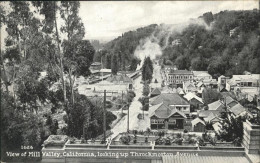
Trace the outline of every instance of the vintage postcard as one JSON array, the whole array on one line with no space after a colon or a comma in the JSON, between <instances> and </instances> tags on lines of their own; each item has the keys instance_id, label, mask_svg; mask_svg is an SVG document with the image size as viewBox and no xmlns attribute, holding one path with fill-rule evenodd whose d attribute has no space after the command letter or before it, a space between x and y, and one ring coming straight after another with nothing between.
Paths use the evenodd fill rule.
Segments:
<instances>
[{"instance_id":1,"label":"vintage postcard","mask_svg":"<svg viewBox=\"0 0 260 163\"><path fill-rule=\"evenodd\" d=\"M8 1L0 2L1 52L1 162L66 163L82 162L91 163L192 163L220 163L227 162L260 163L260 23L259 0L242 0L240 1Z\"/></svg>"}]
</instances>

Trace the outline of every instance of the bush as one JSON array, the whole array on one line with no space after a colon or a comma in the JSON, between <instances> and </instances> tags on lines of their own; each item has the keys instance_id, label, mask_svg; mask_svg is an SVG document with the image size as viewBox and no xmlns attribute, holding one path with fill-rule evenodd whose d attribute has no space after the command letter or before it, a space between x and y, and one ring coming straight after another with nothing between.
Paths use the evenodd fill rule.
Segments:
<instances>
[{"instance_id":1,"label":"bush","mask_svg":"<svg viewBox=\"0 0 260 163\"><path fill-rule=\"evenodd\" d=\"M196 144L196 140L194 138L190 138L192 139L189 139L188 143L191 144Z\"/></svg>"},{"instance_id":2,"label":"bush","mask_svg":"<svg viewBox=\"0 0 260 163\"><path fill-rule=\"evenodd\" d=\"M199 138L199 146L206 146L206 144L202 138Z\"/></svg>"},{"instance_id":3,"label":"bush","mask_svg":"<svg viewBox=\"0 0 260 163\"><path fill-rule=\"evenodd\" d=\"M168 137L165 141L165 145L171 145L171 141Z\"/></svg>"},{"instance_id":4,"label":"bush","mask_svg":"<svg viewBox=\"0 0 260 163\"><path fill-rule=\"evenodd\" d=\"M180 145L182 145L183 141L183 139L181 138L177 138L173 141L177 144Z\"/></svg>"},{"instance_id":5,"label":"bush","mask_svg":"<svg viewBox=\"0 0 260 163\"><path fill-rule=\"evenodd\" d=\"M70 143L73 144L74 144L76 140L75 137L73 137L70 139Z\"/></svg>"},{"instance_id":6,"label":"bush","mask_svg":"<svg viewBox=\"0 0 260 163\"><path fill-rule=\"evenodd\" d=\"M162 137L166 134L162 131L160 131L158 134L159 137Z\"/></svg>"},{"instance_id":7,"label":"bush","mask_svg":"<svg viewBox=\"0 0 260 163\"><path fill-rule=\"evenodd\" d=\"M160 145L164 144L164 140L161 138L159 138L155 140L155 145Z\"/></svg>"},{"instance_id":8,"label":"bush","mask_svg":"<svg viewBox=\"0 0 260 163\"><path fill-rule=\"evenodd\" d=\"M148 143L148 137L145 137L145 143Z\"/></svg>"},{"instance_id":9,"label":"bush","mask_svg":"<svg viewBox=\"0 0 260 163\"><path fill-rule=\"evenodd\" d=\"M123 135L125 136L121 136L120 141L124 144L128 145L130 143L131 139L132 138L128 135Z\"/></svg>"},{"instance_id":10,"label":"bush","mask_svg":"<svg viewBox=\"0 0 260 163\"><path fill-rule=\"evenodd\" d=\"M234 138L233 143L236 147L240 147L242 142L241 137L240 139L239 137L235 139Z\"/></svg>"},{"instance_id":11,"label":"bush","mask_svg":"<svg viewBox=\"0 0 260 163\"><path fill-rule=\"evenodd\" d=\"M181 133L177 133L177 138L181 138L182 137Z\"/></svg>"},{"instance_id":12,"label":"bush","mask_svg":"<svg viewBox=\"0 0 260 163\"><path fill-rule=\"evenodd\" d=\"M137 142L137 136L135 134L133 142L135 145Z\"/></svg>"},{"instance_id":13,"label":"bush","mask_svg":"<svg viewBox=\"0 0 260 163\"><path fill-rule=\"evenodd\" d=\"M186 129L184 129L184 133L188 133L188 130Z\"/></svg>"},{"instance_id":14,"label":"bush","mask_svg":"<svg viewBox=\"0 0 260 163\"><path fill-rule=\"evenodd\" d=\"M217 142L216 138L213 138L213 137L209 135L208 137L208 141L214 146L216 145L216 140Z\"/></svg>"}]
</instances>

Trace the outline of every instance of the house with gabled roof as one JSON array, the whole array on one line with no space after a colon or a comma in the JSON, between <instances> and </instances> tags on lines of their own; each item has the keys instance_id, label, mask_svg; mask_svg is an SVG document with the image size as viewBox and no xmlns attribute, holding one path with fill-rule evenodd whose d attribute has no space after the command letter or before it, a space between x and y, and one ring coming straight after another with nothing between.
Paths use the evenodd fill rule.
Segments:
<instances>
[{"instance_id":1,"label":"house with gabled roof","mask_svg":"<svg viewBox=\"0 0 260 163\"><path fill-rule=\"evenodd\" d=\"M178 94L183 95L185 94L182 88L178 87L176 90Z\"/></svg>"},{"instance_id":2,"label":"house with gabled roof","mask_svg":"<svg viewBox=\"0 0 260 163\"><path fill-rule=\"evenodd\" d=\"M174 107L168 105L163 103L160 103L150 107L149 111L150 123L151 129L183 129L184 127L184 120L187 118L185 114Z\"/></svg>"},{"instance_id":3,"label":"house with gabled roof","mask_svg":"<svg viewBox=\"0 0 260 163\"><path fill-rule=\"evenodd\" d=\"M156 105L162 103L166 104L165 105L173 107L178 110L183 112L184 114L189 115L190 113L190 105L188 101L180 96L179 94L175 93L163 93L159 95L154 97L149 100L151 106Z\"/></svg>"},{"instance_id":4,"label":"house with gabled roof","mask_svg":"<svg viewBox=\"0 0 260 163\"><path fill-rule=\"evenodd\" d=\"M183 97L188 100L191 106L191 112L197 111L200 107L202 104L203 106L203 102L202 98L199 97L195 94L190 92L185 95Z\"/></svg>"},{"instance_id":5,"label":"house with gabled roof","mask_svg":"<svg viewBox=\"0 0 260 163\"><path fill-rule=\"evenodd\" d=\"M185 93L193 92L197 92L197 89L194 83L189 81L185 81L187 82L183 82L183 89Z\"/></svg>"},{"instance_id":6,"label":"house with gabled roof","mask_svg":"<svg viewBox=\"0 0 260 163\"><path fill-rule=\"evenodd\" d=\"M192 127L192 131L197 132L204 132L206 128L206 125L204 121L197 117L196 119L195 117L195 119L191 121Z\"/></svg>"},{"instance_id":7,"label":"house with gabled roof","mask_svg":"<svg viewBox=\"0 0 260 163\"><path fill-rule=\"evenodd\" d=\"M223 103L221 103L223 102L219 100L217 101L216 101L212 103L208 104L208 110L223 110L225 107Z\"/></svg>"},{"instance_id":8,"label":"house with gabled roof","mask_svg":"<svg viewBox=\"0 0 260 163\"><path fill-rule=\"evenodd\" d=\"M246 115L251 116L251 114L249 114L249 112L245 109L247 108L245 108L240 104L238 102L238 104L230 108L229 109L230 113L231 111L231 115L235 118L237 118L241 116L245 116Z\"/></svg>"},{"instance_id":9,"label":"house with gabled roof","mask_svg":"<svg viewBox=\"0 0 260 163\"><path fill-rule=\"evenodd\" d=\"M155 88L151 91L150 96L150 97L154 97L160 95L161 94L161 90L159 88Z\"/></svg>"},{"instance_id":10,"label":"house with gabled roof","mask_svg":"<svg viewBox=\"0 0 260 163\"><path fill-rule=\"evenodd\" d=\"M222 119L218 116L220 115L215 115L214 113L210 113L209 116L204 118L205 122L212 123L213 124L217 122L220 122Z\"/></svg>"}]
</instances>

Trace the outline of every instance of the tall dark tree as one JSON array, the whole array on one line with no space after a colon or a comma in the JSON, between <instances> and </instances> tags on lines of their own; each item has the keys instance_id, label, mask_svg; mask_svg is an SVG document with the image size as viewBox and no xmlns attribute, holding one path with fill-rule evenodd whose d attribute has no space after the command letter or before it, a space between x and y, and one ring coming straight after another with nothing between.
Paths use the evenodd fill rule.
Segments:
<instances>
[{"instance_id":1,"label":"tall dark tree","mask_svg":"<svg viewBox=\"0 0 260 163\"><path fill-rule=\"evenodd\" d=\"M118 58L116 54L113 54L111 60L111 70L113 75L116 75L118 71Z\"/></svg>"},{"instance_id":2,"label":"tall dark tree","mask_svg":"<svg viewBox=\"0 0 260 163\"><path fill-rule=\"evenodd\" d=\"M142 80L145 81L149 80L150 81L152 80L153 70L153 64L150 58L151 57L146 57L148 58L145 58L142 68Z\"/></svg>"}]
</instances>

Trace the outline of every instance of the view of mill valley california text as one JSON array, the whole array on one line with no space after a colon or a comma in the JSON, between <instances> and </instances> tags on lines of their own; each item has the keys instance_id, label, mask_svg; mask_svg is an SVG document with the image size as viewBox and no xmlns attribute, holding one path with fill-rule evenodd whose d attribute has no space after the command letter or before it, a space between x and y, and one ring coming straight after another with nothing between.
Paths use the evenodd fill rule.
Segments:
<instances>
[{"instance_id":1,"label":"view of mill valley california text","mask_svg":"<svg viewBox=\"0 0 260 163\"><path fill-rule=\"evenodd\" d=\"M260 21L259 0L208 1L4 1L0 2L0 21L1 117L1 163L126 163L260 163Z\"/></svg>"}]
</instances>

